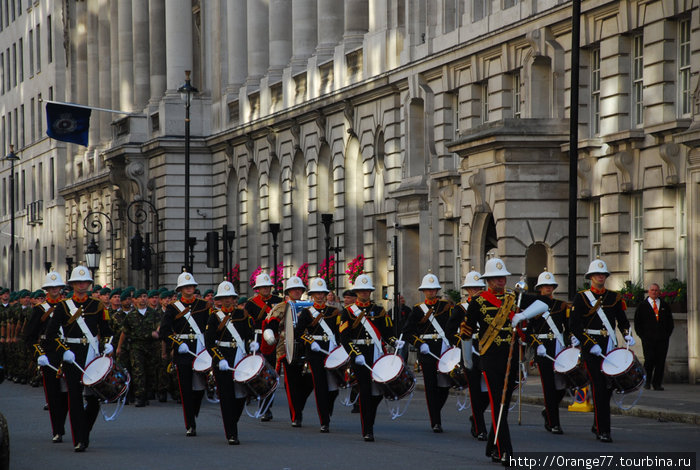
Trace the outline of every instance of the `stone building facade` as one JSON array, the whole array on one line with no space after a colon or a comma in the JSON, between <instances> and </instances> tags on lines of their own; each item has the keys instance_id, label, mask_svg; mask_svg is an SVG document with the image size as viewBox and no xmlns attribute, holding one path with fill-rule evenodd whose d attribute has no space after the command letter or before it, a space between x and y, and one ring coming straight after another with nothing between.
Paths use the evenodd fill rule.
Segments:
<instances>
[{"instance_id":1,"label":"stone building facade","mask_svg":"<svg viewBox=\"0 0 700 470\"><path fill-rule=\"evenodd\" d=\"M89 0L55 5L54 28L62 31L66 84L54 98L138 114L122 116L93 112L90 148L46 141L42 144L67 158L59 200L65 201L65 254L79 261L91 237L81 222L91 210L109 215L114 227L97 235L104 257L97 276L109 284L143 284L143 273L130 270L128 242L137 230L126 214L134 201L147 200L156 210L139 229L156 237L158 283L171 285L184 263L184 104L178 92L188 69L198 90L191 105L191 236L196 237L194 272L201 285L215 285L225 273L205 267L204 234L227 226L237 234L232 246L234 261L240 265L242 294L251 294L246 280L257 267L272 268L274 256L269 224L281 224L278 255L287 277L306 261L313 276L325 257L325 236L320 214L333 214L330 238L339 245L339 270L361 253L380 294L392 295L395 264L399 267L399 288L409 302L417 300L420 277L430 269L438 275L445 289L457 289L469 268L483 269L487 253L498 253L512 273L533 278L546 266L558 276L560 297L568 297L568 149L571 83L571 1L556 0L290 0L136 0L120 2ZM627 280L644 284L680 279L689 285L687 313L679 313L669 372L694 383L700 378L700 300L698 293L700 230L700 109L700 10L698 0L582 1L578 181L577 286L592 257L601 256L612 270L610 286L619 289ZM348 287L341 274L338 287Z\"/></svg>"}]
</instances>

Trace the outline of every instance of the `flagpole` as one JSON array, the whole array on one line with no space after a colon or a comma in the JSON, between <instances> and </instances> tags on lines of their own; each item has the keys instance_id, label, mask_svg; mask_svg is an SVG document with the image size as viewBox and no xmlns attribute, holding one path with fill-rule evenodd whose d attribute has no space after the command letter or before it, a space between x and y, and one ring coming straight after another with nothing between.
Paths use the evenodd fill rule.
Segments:
<instances>
[{"instance_id":1,"label":"flagpole","mask_svg":"<svg viewBox=\"0 0 700 470\"><path fill-rule=\"evenodd\" d=\"M63 105L77 107L81 108L112 113L117 114L124 114L133 117L148 117L142 113L135 113L118 110L114 110L110 109L91 106L82 105L68 102L62 102L58 101L46 100L42 99L41 101L46 103Z\"/></svg>"}]
</instances>

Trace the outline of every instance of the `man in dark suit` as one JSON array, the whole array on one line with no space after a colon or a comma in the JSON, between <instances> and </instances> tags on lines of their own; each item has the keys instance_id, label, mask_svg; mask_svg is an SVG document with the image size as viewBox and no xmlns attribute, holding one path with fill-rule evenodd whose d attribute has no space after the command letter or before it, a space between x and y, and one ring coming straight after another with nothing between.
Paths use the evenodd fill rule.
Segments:
<instances>
[{"instance_id":1,"label":"man in dark suit","mask_svg":"<svg viewBox=\"0 0 700 470\"><path fill-rule=\"evenodd\" d=\"M660 288L658 284L652 283L648 290L648 297L637 308L635 312L634 323L635 330L642 342L643 352L645 361L644 366L647 374L645 388L650 389L652 385L655 390L664 390L662 384L666 357L669 345L669 339L673 331L674 323L669 305L659 298Z\"/></svg>"}]
</instances>

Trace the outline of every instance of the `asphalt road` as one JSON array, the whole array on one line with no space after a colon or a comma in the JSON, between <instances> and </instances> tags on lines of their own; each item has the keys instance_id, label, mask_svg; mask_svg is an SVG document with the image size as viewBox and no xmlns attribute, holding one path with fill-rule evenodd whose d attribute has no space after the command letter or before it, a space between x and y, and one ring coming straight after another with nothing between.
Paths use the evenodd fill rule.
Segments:
<instances>
[{"instance_id":1,"label":"asphalt road","mask_svg":"<svg viewBox=\"0 0 700 470\"><path fill-rule=\"evenodd\" d=\"M430 430L423 392L417 391L404 416L392 421L385 405L380 405L375 431L376 443L366 443L361 439L359 415L336 403L330 434L320 434L313 396L307 402L303 428L291 428L283 390L278 395L273 408L274 420L265 424L244 415L239 424L240 446L227 446L221 422L218 404L204 403L198 421L198 437L186 438L180 405L173 402L153 404L144 408L126 407L116 421L106 423L100 416L93 430L89 449L83 454L74 454L68 434L62 444L52 444L48 413L43 410L44 398L42 389L4 382L0 387L0 410L7 418L11 430L11 469L88 469L93 470L130 469L243 469L268 470L360 469L367 470L414 469L418 470L500 468L484 456L484 443L474 440L468 433L468 413L456 411L457 397L451 395L443 411L444 434L435 434ZM605 453L621 451L697 451L700 447L700 427L628 416L612 416L612 444L598 443L590 430L593 419L591 414L562 411L562 425L566 434L559 436L550 435L543 429L539 406L523 404L522 425L517 425L517 408L511 412L509 421L516 454L523 451Z\"/></svg>"}]
</instances>

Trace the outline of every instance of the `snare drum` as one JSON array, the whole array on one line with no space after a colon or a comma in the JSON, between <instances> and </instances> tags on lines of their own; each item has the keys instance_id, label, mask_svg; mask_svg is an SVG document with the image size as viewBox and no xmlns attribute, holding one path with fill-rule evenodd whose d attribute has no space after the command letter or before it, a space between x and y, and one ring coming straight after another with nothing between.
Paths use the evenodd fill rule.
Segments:
<instances>
[{"instance_id":1,"label":"snare drum","mask_svg":"<svg viewBox=\"0 0 700 470\"><path fill-rule=\"evenodd\" d=\"M563 375L571 388L582 388L589 384L589 379L585 369L580 349L573 347L568 347L560 352L556 357L553 366L555 372Z\"/></svg>"},{"instance_id":2,"label":"snare drum","mask_svg":"<svg viewBox=\"0 0 700 470\"><path fill-rule=\"evenodd\" d=\"M640 388L645 383L645 371L642 365L633 352L625 348L617 348L607 354L601 365L601 371L607 378L613 389L621 393L630 393Z\"/></svg>"},{"instance_id":3,"label":"snare drum","mask_svg":"<svg viewBox=\"0 0 700 470\"><path fill-rule=\"evenodd\" d=\"M345 388L352 387L357 381L350 372L350 358L343 346L338 346L332 350L325 360L324 367L336 378L339 388Z\"/></svg>"},{"instance_id":4,"label":"snare drum","mask_svg":"<svg viewBox=\"0 0 700 470\"><path fill-rule=\"evenodd\" d=\"M94 359L85 369L81 382L87 387L91 388L99 397L108 402L115 402L128 391L130 380L129 373L115 363L111 357L102 356Z\"/></svg>"},{"instance_id":5,"label":"snare drum","mask_svg":"<svg viewBox=\"0 0 700 470\"><path fill-rule=\"evenodd\" d=\"M193 371L201 373L207 373L211 370L212 366L212 360L211 356L207 350L205 349L198 354L193 361L192 367Z\"/></svg>"},{"instance_id":6,"label":"snare drum","mask_svg":"<svg viewBox=\"0 0 700 470\"><path fill-rule=\"evenodd\" d=\"M372 378L382 389L385 398L389 400L399 400L413 392L416 380L412 373L405 365L401 356L391 354L382 356L376 360L372 368Z\"/></svg>"},{"instance_id":7,"label":"snare drum","mask_svg":"<svg viewBox=\"0 0 700 470\"><path fill-rule=\"evenodd\" d=\"M468 384L467 370L461 365L461 348L453 347L444 352L441 356L437 366L439 372L450 377L454 387L460 389L467 388Z\"/></svg>"},{"instance_id":8,"label":"snare drum","mask_svg":"<svg viewBox=\"0 0 700 470\"><path fill-rule=\"evenodd\" d=\"M263 399L276 390L278 382L278 376L274 368L266 361L262 355L248 355L242 359L236 364L233 376L234 381L244 385L248 392L248 396L255 398L259 397Z\"/></svg>"}]
</instances>

